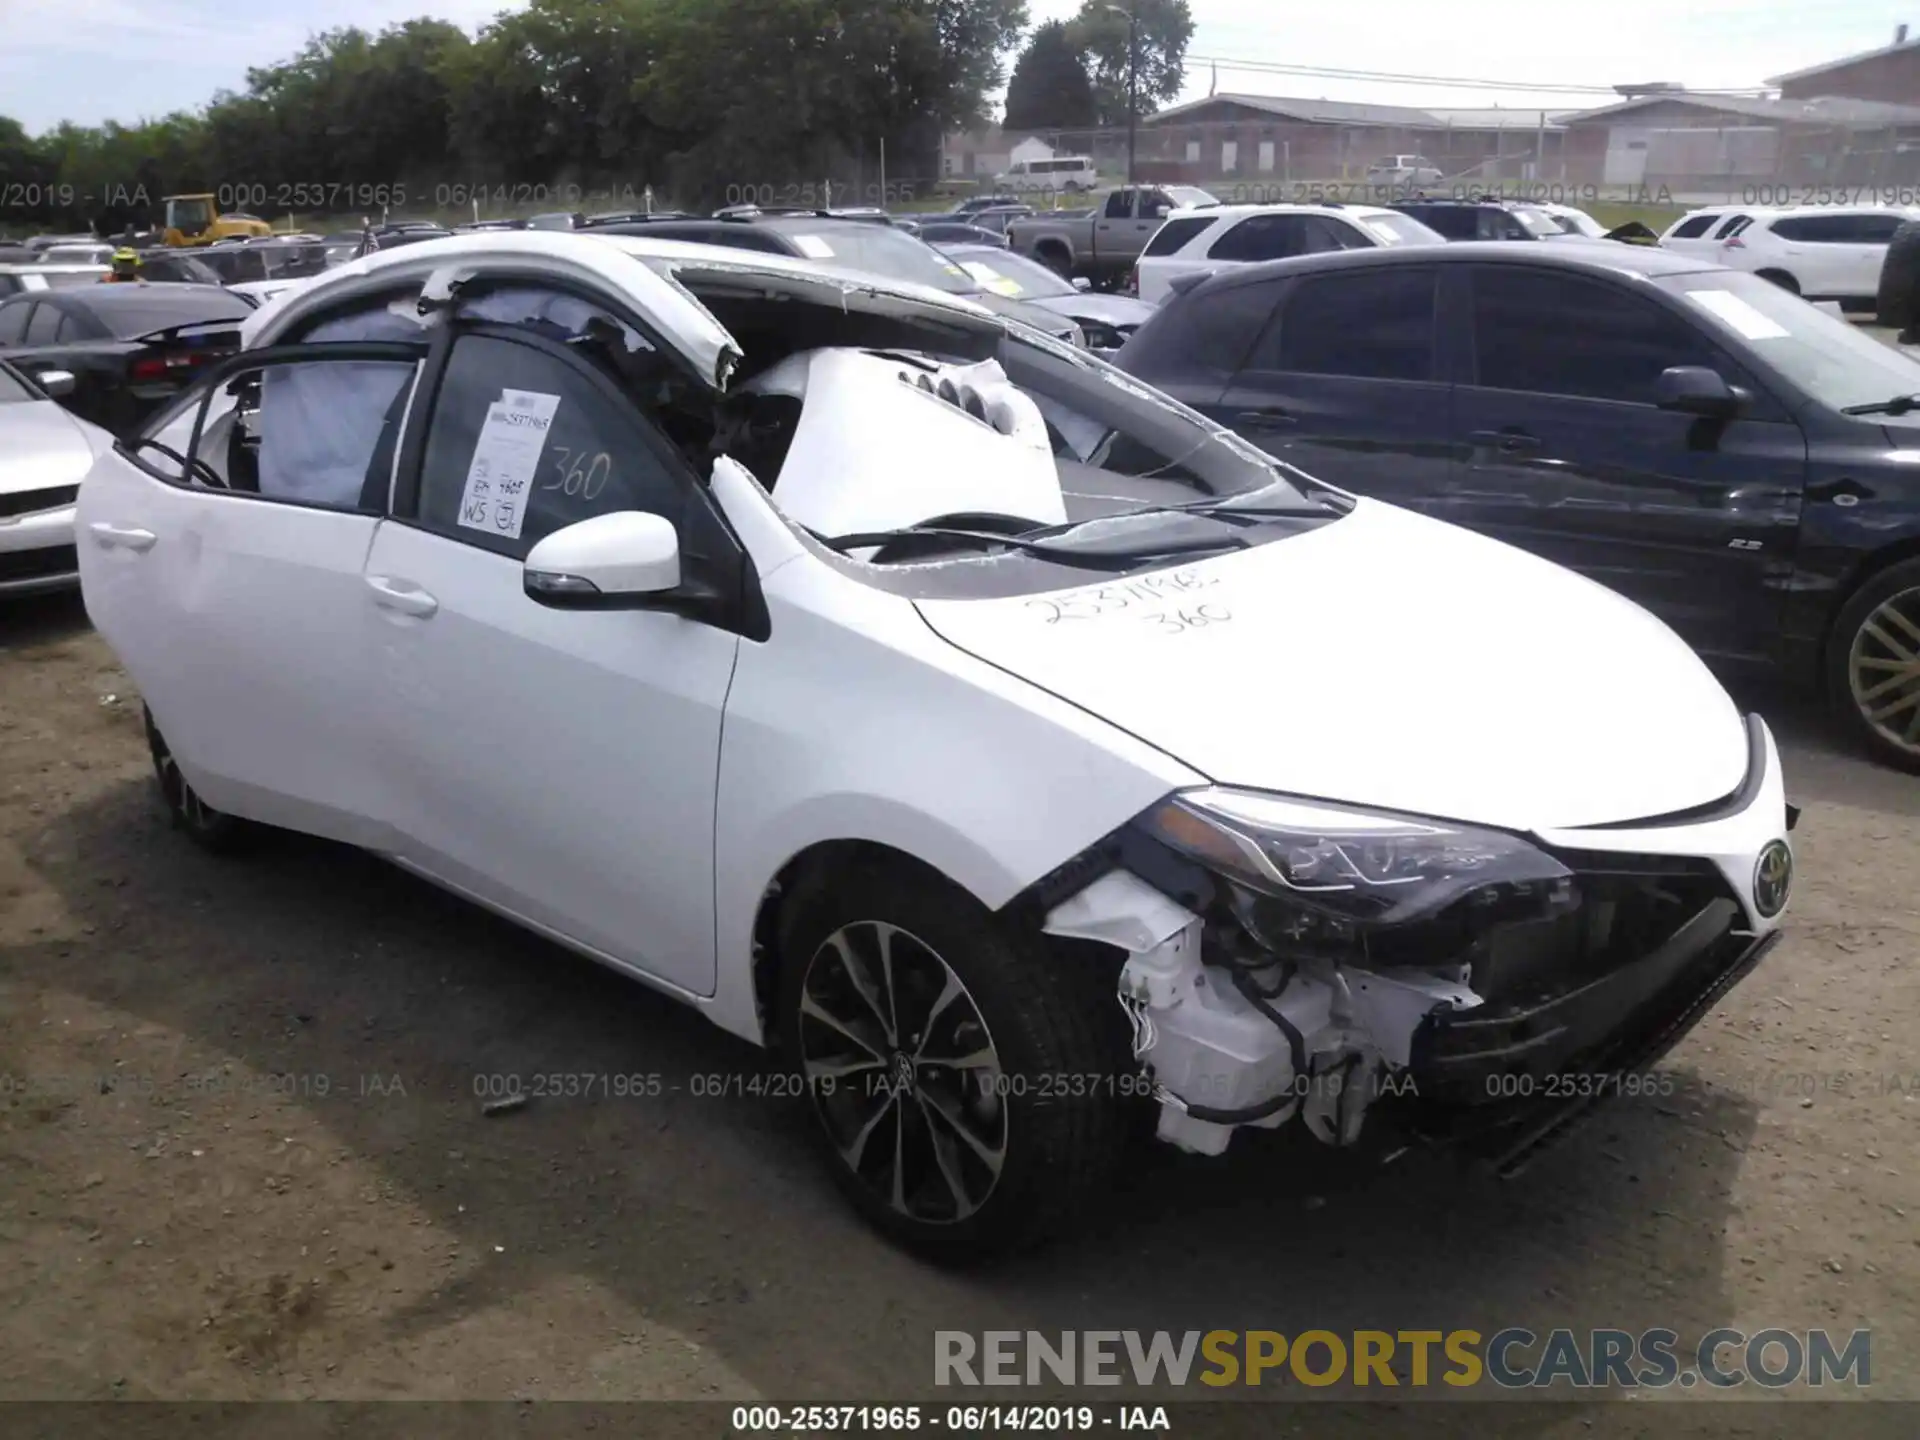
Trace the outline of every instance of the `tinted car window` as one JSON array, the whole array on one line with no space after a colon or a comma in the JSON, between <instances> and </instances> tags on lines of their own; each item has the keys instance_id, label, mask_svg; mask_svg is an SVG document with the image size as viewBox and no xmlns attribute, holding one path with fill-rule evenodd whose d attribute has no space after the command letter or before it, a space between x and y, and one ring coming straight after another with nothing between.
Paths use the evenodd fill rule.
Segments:
<instances>
[{"instance_id":1,"label":"tinted car window","mask_svg":"<svg viewBox=\"0 0 1920 1440\"><path fill-rule=\"evenodd\" d=\"M1523 267L1477 267L1472 275L1475 344L1479 384L1488 388L1615 401L1654 404L1656 377L1672 366L1720 366L1719 357L1700 335L1662 307L1620 287L1586 278Z\"/></svg>"},{"instance_id":2,"label":"tinted car window","mask_svg":"<svg viewBox=\"0 0 1920 1440\"><path fill-rule=\"evenodd\" d=\"M1411 215L1449 240L1463 240L1475 238L1477 233L1477 213L1473 207L1452 205L1402 207L1402 213Z\"/></svg>"},{"instance_id":3,"label":"tinted car window","mask_svg":"<svg viewBox=\"0 0 1920 1440\"><path fill-rule=\"evenodd\" d=\"M182 286L177 290L159 287L101 286L99 295L84 302L115 338L134 339L165 329L185 325L231 321L237 324L254 309L243 297L208 286Z\"/></svg>"},{"instance_id":4,"label":"tinted car window","mask_svg":"<svg viewBox=\"0 0 1920 1440\"><path fill-rule=\"evenodd\" d=\"M1489 207L1482 207L1476 210L1475 232L1476 238L1490 240L1522 240L1532 238L1532 233L1517 216L1507 211Z\"/></svg>"},{"instance_id":5,"label":"tinted car window","mask_svg":"<svg viewBox=\"0 0 1920 1440\"><path fill-rule=\"evenodd\" d=\"M1155 233L1143 252L1143 256L1162 256L1175 253L1214 223L1212 219L1205 217L1184 217L1167 220Z\"/></svg>"},{"instance_id":6,"label":"tinted car window","mask_svg":"<svg viewBox=\"0 0 1920 1440\"><path fill-rule=\"evenodd\" d=\"M32 304L30 300L0 305L0 344L15 344L20 342Z\"/></svg>"},{"instance_id":7,"label":"tinted car window","mask_svg":"<svg viewBox=\"0 0 1920 1440\"><path fill-rule=\"evenodd\" d=\"M1108 219L1123 219L1132 217L1132 193L1127 191L1114 191L1106 200L1103 213Z\"/></svg>"},{"instance_id":8,"label":"tinted car window","mask_svg":"<svg viewBox=\"0 0 1920 1440\"><path fill-rule=\"evenodd\" d=\"M1670 238L1697 238L1703 236L1709 228L1720 216L1717 212L1690 217L1684 220L1674 229Z\"/></svg>"},{"instance_id":9,"label":"tinted car window","mask_svg":"<svg viewBox=\"0 0 1920 1440\"><path fill-rule=\"evenodd\" d=\"M1247 368L1299 373L1413 381L1430 379L1434 372L1435 272L1429 268L1409 269L1395 267L1308 278L1298 282L1250 360Z\"/></svg>"},{"instance_id":10,"label":"tinted car window","mask_svg":"<svg viewBox=\"0 0 1920 1440\"><path fill-rule=\"evenodd\" d=\"M26 328L24 342L29 345L41 345L54 343L58 336L64 316L50 305L42 304L37 306Z\"/></svg>"},{"instance_id":11,"label":"tinted car window","mask_svg":"<svg viewBox=\"0 0 1920 1440\"><path fill-rule=\"evenodd\" d=\"M1789 217L1776 221L1772 227L1774 233L1782 239L1808 243L1887 243L1900 223L1897 217L1886 215L1842 214Z\"/></svg>"},{"instance_id":12,"label":"tinted car window","mask_svg":"<svg viewBox=\"0 0 1920 1440\"><path fill-rule=\"evenodd\" d=\"M538 347L499 338L469 335L457 341L448 361L426 442L419 519L428 528L495 553L520 559L544 536L573 523L614 511L647 511L668 517L682 533L693 489L667 458L666 444L633 407L617 399L579 367ZM518 455L502 436L536 435ZM517 414L529 417L523 426L507 423Z\"/></svg>"},{"instance_id":13,"label":"tinted car window","mask_svg":"<svg viewBox=\"0 0 1920 1440\"><path fill-rule=\"evenodd\" d=\"M1285 281L1265 280L1250 284L1205 287L1169 299L1129 344L1128 355L1137 355L1139 374L1174 382L1198 372L1230 376L1247 356L1272 313ZM1126 369L1136 371L1136 363L1130 359Z\"/></svg>"},{"instance_id":14,"label":"tinted car window","mask_svg":"<svg viewBox=\"0 0 1920 1440\"><path fill-rule=\"evenodd\" d=\"M1750 226L1753 222L1752 216L1743 214L1737 214L1727 218L1712 238L1723 239L1736 235Z\"/></svg>"},{"instance_id":15,"label":"tinted car window","mask_svg":"<svg viewBox=\"0 0 1920 1440\"><path fill-rule=\"evenodd\" d=\"M1212 243L1207 252L1208 259L1255 262L1305 254L1315 248L1336 248L1325 243L1315 244L1315 234L1308 224L1310 217L1294 214L1251 216L1234 224Z\"/></svg>"}]
</instances>

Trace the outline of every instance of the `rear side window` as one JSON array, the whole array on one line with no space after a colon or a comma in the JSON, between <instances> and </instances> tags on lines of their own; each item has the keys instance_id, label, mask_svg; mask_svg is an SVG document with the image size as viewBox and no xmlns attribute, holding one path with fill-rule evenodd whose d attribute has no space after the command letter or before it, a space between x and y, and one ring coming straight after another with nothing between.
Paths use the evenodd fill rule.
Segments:
<instances>
[{"instance_id":1,"label":"rear side window","mask_svg":"<svg viewBox=\"0 0 1920 1440\"><path fill-rule=\"evenodd\" d=\"M1232 375L1239 367L1268 321L1285 281L1275 280L1207 288L1171 299L1140 333L1143 364L1136 373L1174 381L1194 374Z\"/></svg>"},{"instance_id":2,"label":"rear side window","mask_svg":"<svg viewBox=\"0 0 1920 1440\"><path fill-rule=\"evenodd\" d=\"M36 309L26 329L25 342L30 345L54 344L59 338L64 316L51 305L41 303Z\"/></svg>"},{"instance_id":3,"label":"rear side window","mask_svg":"<svg viewBox=\"0 0 1920 1440\"><path fill-rule=\"evenodd\" d=\"M1698 238L1704 236L1713 223L1720 218L1719 212L1712 212L1685 218L1672 232L1670 238Z\"/></svg>"},{"instance_id":4,"label":"rear side window","mask_svg":"<svg viewBox=\"0 0 1920 1440\"><path fill-rule=\"evenodd\" d=\"M1785 240L1807 243L1888 243L1901 222L1898 218L1890 215L1842 213L1789 217L1776 221L1772 227L1773 233Z\"/></svg>"},{"instance_id":5,"label":"rear side window","mask_svg":"<svg viewBox=\"0 0 1920 1440\"><path fill-rule=\"evenodd\" d=\"M1262 338L1247 368L1291 373L1421 382L1433 377L1435 365L1435 270L1394 267L1315 277L1300 281L1284 304L1276 322Z\"/></svg>"},{"instance_id":6,"label":"rear side window","mask_svg":"<svg viewBox=\"0 0 1920 1440\"><path fill-rule=\"evenodd\" d=\"M1214 223L1211 219L1203 217L1186 217L1167 221L1156 232L1143 252L1143 256L1163 256L1175 253Z\"/></svg>"},{"instance_id":7,"label":"rear side window","mask_svg":"<svg viewBox=\"0 0 1920 1440\"><path fill-rule=\"evenodd\" d=\"M1293 214L1251 216L1236 223L1212 243L1207 253L1209 259L1242 262L1255 262L1301 255L1316 247L1305 216ZM1317 248L1328 249L1337 247L1322 243Z\"/></svg>"}]
</instances>

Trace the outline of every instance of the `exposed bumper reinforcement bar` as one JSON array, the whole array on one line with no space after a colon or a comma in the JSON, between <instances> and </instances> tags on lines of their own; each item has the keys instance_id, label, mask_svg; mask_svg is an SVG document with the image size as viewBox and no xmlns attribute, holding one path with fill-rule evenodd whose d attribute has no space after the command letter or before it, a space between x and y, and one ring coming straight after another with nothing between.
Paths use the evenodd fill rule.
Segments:
<instances>
[{"instance_id":1,"label":"exposed bumper reinforcement bar","mask_svg":"<svg viewBox=\"0 0 1920 1440\"><path fill-rule=\"evenodd\" d=\"M1569 1061L1572 1095L1446 1108L1448 1118L1436 1126L1433 1115L1414 1127L1427 1141L1455 1149L1492 1168L1501 1178L1511 1178L1590 1117L1606 1100L1626 1089L1626 1078L1650 1068L1671 1051L1734 986L1751 972L1782 937L1778 930L1761 938L1728 934L1682 976L1647 1000L1608 1044Z\"/></svg>"}]
</instances>

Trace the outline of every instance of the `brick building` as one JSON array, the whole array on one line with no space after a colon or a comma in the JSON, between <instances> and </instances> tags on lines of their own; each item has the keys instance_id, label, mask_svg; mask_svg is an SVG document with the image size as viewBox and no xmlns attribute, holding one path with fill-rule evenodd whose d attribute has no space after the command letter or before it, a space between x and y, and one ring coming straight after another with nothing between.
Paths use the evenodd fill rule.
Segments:
<instances>
[{"instance_id":1,"label":"brick building","mask_svg":"<svg viewBox=\"0 0 1920 1440\"><path fill-rule=\"evenodd\" d=\"M1908 39L1908 26L1900 26L1891 45L1768 79L1768 84L1779 88L1782 100L1805 100L1826 97L1842 97L1902 106L1920 106L1920 39Z\"/></svg>"}]
</instances>

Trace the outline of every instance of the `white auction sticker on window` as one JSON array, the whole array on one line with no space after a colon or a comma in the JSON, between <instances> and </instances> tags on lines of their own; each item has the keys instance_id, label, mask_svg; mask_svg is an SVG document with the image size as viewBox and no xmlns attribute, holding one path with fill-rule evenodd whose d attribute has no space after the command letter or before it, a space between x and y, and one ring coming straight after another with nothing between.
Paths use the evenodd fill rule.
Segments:
<instances>
[{"instance_id":1,"label":"white auction sticker on window","mask_svg":"<svg viewBox=\"0 0 1920 1440\"><path fill-rule=\"evenodd\" d=\"M794 242L805 256L812 258L830 259L834 253L831 246L821 237L808 234L798 234L791 237Z\"/></svg>"},{"instance_id":2,"label":"white auction sticker on window","mask_svg":"<svg viewBox=\"0 0 1920 1440\"><path fill-rule=\"evenodd\" d=\"M1701 289L1686 292L1692 300L1718 317L1748 340L1787 338L1791 332L1740 297L1729 291L1717 289Z\"/></svg>"},{"instance_id":3,"label":"white auction sticker on window","mask_svg":"<svg viewBox=\"0 0 1920 1440\"><path fill-rule=\"evenodd\" d=\"M520 537L535 472L561 397L557 395L504 388L500 398L489 407L469 466L458 516L459 525L514 539Z\"/></svg>"}]
</instances>

